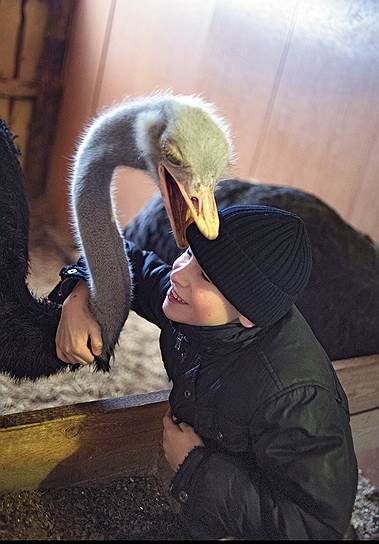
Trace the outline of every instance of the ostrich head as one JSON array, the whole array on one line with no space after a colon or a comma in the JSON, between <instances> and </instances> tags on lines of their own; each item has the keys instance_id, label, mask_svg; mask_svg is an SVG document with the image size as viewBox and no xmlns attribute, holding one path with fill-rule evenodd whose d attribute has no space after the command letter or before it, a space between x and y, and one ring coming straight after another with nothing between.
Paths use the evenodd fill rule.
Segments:
<instances>
[{"instance_id":1,"label":"ostrich head","mask_svg":"<svg viewBox=\"0 0 379 544\"><path fill-rule=\"evenodd\" d=\"M232 146L228 128L224 120L217 115L213 107L198 97L163 94L153 99L151 109L145 110L138 115L136 122L136 135L137 145L151 175L158 185L160 189L177 244L181 249L188 246L185 234L187 226L194 221L204 236L209 239L216 239L219 231L219 222L214 193L215 185L226 173L232 162Z\"/></svg>"}]
</instances>

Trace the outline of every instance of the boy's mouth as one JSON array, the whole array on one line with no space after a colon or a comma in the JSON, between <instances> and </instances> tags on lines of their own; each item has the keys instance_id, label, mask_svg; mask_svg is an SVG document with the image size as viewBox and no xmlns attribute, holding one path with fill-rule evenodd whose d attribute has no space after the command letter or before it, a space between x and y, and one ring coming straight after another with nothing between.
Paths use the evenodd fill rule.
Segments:
<instances>
[{"instance_id":1,"label":"boy's mouth","mask_svg":"<svg viewBox=\"0 0 379 544\"><path fill-rule=\"evenodd\" d=\"M167 297L169 301L169 302L179 304L187 305L187 304L176 292L173 286L171 286L168 291L167 293Z\"/></svg>"}]
</instances>

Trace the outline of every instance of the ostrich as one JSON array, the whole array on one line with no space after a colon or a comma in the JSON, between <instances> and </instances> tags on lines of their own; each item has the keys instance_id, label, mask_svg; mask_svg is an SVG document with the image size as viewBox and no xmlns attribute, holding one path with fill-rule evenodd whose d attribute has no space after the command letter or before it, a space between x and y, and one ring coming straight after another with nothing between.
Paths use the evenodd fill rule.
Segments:
<instances>
[{"instance_id":1,"label":"ostrich","mask_svg":"<svg viewBox=\"0 0 379 544\"><path fill-rule=\"evenodd\" d=\"M297 301L297 305L311 326L316 336L332 360L379 353L379 247L366 235L359 232L346 223L334 210L313 195L291 187L263 184L232 179L222 181L217 185L215 193L217 204L220 208L236 204L262 204L276 207L296 213L304 220L311 240L313 257L313 268L309 283ZM124 236L134 241L138 246L155 252L166 262L171 264L181 252L168 235L163 235L167 231L168 221L160 194L156 194L127 226L124 231Z\"/></svg>"},{"instance_id":2,"label":"ostrich","mask_svg":"<svg viewBox=\"0 0 379 544\"><path fill-rule=\"evenodd\" d=\"M101 327L103 342L103 352L95 361L97 369L109 370L109 362L130 309L131 285L129 265L120 228L114 214L111 187L113 173L117 165L146 170L160 189L176 242L181 249L187 246L185 229L194 220L200 231L209 239L217 238L219 225L214 193L215 183L226 173L233 158L231 139L227 125L210 104L195 96L176 96L169 93L158 93L150 97L127 101L102 113L91 125L82 139L75 158L70 189L72 214L77 241L88 267L90 292L89 307ZM0 258L1 279L0 298L0 371L8 373L14 378L36 378L53 374L66 366L57 357L55 351L55 335L60 316L60 308L49 301L34 298L25 284L28 267L28 211L24 193L22 173L17 158L17 153L7 126L0 122L0 223L1 235Z\"/></svg>"}]
</instances>

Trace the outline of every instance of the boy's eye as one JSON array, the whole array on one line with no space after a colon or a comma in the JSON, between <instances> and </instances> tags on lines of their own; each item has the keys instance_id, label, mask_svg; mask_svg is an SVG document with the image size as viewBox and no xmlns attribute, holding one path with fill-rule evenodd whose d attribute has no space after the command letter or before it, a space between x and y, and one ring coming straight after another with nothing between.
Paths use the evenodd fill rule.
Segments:
<instances>
[{"instance_id":1,"label":"boy's eye","mask_svg":"<svg viewBox=\"0 0 379 544\"><path fill-rule=\"evenodd\" d=\"M202 271L202 276L207 282L211 283L211 282Z\"/></svg>"}]
</instances>

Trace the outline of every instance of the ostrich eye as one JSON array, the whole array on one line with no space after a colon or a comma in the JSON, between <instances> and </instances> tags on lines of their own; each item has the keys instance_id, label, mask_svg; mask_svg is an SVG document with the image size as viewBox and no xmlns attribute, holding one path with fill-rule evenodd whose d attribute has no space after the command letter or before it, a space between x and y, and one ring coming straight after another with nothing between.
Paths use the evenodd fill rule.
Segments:
<instances>
[{"instance_id":1,"label":"ostrich eye","mask_svg":"<svg viewBox=\"0 0 379 544\"><path fill-rule=\"evenodd\" d=\"M182 159L175 155L170 153L166 153L166 157L169 163L170 162L172 165L177 166L181 166L182 164Z\"/></svg>"},{"instance_id":2,"label":"ostrich eye","mask_svg":"<svg viewBox=\"0 0 379 544\"><path fill-rule=\"evenodd\" d=\"M176 145L169 141L165 139L165 140L161 141L161 150L162 154L166 160L174 166L183 166L183 160L180 152Z\"/></svg>"}]
</instances>

